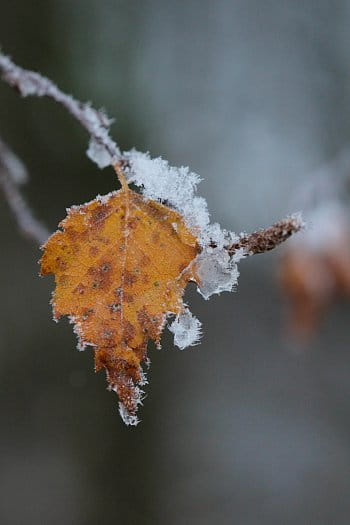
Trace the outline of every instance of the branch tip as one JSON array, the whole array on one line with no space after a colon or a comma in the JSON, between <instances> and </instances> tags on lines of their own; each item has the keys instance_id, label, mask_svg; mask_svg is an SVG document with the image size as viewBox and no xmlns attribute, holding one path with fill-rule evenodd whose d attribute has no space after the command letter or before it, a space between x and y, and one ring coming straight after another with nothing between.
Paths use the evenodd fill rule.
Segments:
<instances>
[{"instance_id":1,"label":"branch tip","mask_svg":"<svg viewBox=\"0 0 350 525\"><path fill-rule=\"evenodd\" d=\"M227 250L231 256L238 250L243 248L244 252L248 255L252 255L264 253L273 249L285 241L294 234L304 229L305 225L301 213L296 213L279 221L267 228L258 230L249 234L241 233L239 241L227 247Z\"/></svg>"}]
</instances>

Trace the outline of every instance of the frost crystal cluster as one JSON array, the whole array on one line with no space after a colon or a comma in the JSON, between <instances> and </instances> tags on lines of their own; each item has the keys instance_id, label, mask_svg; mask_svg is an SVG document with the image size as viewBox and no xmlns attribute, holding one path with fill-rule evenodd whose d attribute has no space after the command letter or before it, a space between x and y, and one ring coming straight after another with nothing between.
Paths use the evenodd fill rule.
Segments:
<instances>
[{"instance_id":1,"label":"frost crystal cluster","mask_svg":"<svg viewBox=\"0 0 350 525\"><path fill-rule=\"evenodd\" d=\"M149 199L161 201L173 208L185 217L188 226L197 230L200 238L202 237L209 223L209 215L205 199L196 195L197 184L202 180L198 175L190 171L188 167L171 167L166 160L159 158L152 159L148 153L143 153L133 150L124 154L130 165L130 169L127 173L127 181L135 184L141 188L144 196Z\"/></svg>"},{"instance_id":2,"label":"frost crystal cluster","mask_svg":"<svg viewBox=\"0 0 350 525\"><path fill-rule=\"evenodd\" d=\"M187 308L185 311L176 317L173 323L169 326L169 330L174 334L174 344L182 350L189 346L193 346L199 343L199 341L201 334L201 322L195 317L192 314Z\"/></svg>"}]
</instances>

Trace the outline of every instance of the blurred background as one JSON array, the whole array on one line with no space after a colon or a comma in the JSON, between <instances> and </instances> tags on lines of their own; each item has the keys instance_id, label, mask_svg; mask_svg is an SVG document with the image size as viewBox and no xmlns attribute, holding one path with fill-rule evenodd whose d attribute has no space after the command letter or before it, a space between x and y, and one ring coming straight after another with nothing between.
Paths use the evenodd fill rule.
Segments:
<instances>
[{"instance_id":1,"label":"blurred background","mask_svg":"<svg viewBox=\"0 0 350 525\"><path fill-rule=\"evenodd\" d=\"M54 324L49 303L54 280L38 278L39 249L20 235L4 197L0 195L1 246L0 401L1 421L0 524L94 524L98 523L286 525L291 524L348 525L350 508L350 399L349 304L342 300L329 309L311 344L302 348L285 334L285 303L275 278L281 250L242 261L238 291L205 301L190 286L185 296L203 325L202 344L182 352L174 348L169 332L164 334L162 351L150 348L151 367L146 399L140 413L142 421L137 428L126 428L118 415L116 395L107 392L104 374L94 375L92 353L75 351L76 339L66 319ZM136 148L167 159L174 165L188 165L203 177L199 193L206 198L214 220L237 232L259 228L303 207L302 191L308 180L349 146L350 137L350 0L305 0L217 0L137 1L107 0L0 0L0 45L19 65L42 72L78 98L91 101L117 119L111 130L121 149ZM19 98L6 84L0 82L0 134L27 165L31 179L24 192L33 210L53 232L69 205L83 203L118 186L113 170L99 171L85 156L88 139L83 129L62 109L49 100Z\"/></svg>"}]
</instances>

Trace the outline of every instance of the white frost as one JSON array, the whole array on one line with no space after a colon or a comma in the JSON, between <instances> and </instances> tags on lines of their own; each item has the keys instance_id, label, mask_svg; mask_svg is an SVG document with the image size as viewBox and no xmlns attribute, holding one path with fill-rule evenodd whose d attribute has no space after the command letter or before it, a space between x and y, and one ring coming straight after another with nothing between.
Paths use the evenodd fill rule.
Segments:
<instances>
[{"instance_id":1,"label":"white frost","mask_svg":"<svg viewBox=\"0 0 350 525\"><path fill-rule=\"evenodd\" d=\"M136 415L134 415L130 414L128 410L126 408L122 403L119 403L119 412L122 419L124 423L128 426L137 426L137 425L140 421Z\"/></svg>"},{"instance_id":2,"label":"white frost","mask_svg":"<svg viewBox=\"0 0 350 525\"><path fill-rule=\"evenodd\" d=\"M173 323L169 326L169 330L174 334L174 344L182 350L188 346L192 346L198 344L201 334L201 328L202 324L187 308L183 313L177 315Z\"/></svg>"},{"instance_id":3,"label":"white frost","mask_svg":"<svg viewBox=\"0 0 350 525\"><path fill-rule=\"evenodd\" d=\"M104 145L103 145L92 137L90 140L88 149L86 153L90 160L96 163L99 168L102 169L112 164L112 156L109 154Z\"/></svg>"},{"instance_id":4,"label":"white frost","mask_svg":"<svg viewBox=\"0 0 350 525\"><path fill-rule=\"evenodd\" d=\"M116 191L111 191L113 192L109 192L109 193L102 196L98 194L96 197L96 201L97 200L102 204L107 204L110 199L116 195L117 195L118 192ZM92 202L94 201L89 201ZM88 202L87 204L89 204Z\"/></svg>"},{"instance_id":5,"label":"white frost","mask_svg":"<svg viewBox=\"0 0 350 525\"><path fill-rule=\"evenodd\" d=\"M215 294L219 294L224 291L232 291L238 281L239 273L237 263L246 255L243 249L238 250L231 258L227 251L223 248L214 248L206 247L199 255L196 260L197 274L200 280L200 285L198 288L199 293L206 299Z\"/></svg>"},{"instance_id":6,"label":"white frost","mask_svg":"<svg viewBox=\"0 0 350 525\"><path fill-rule=\"evenodd\" d=\"M123 403L119 402L119 412L121 417L126 425L136 426L139 422L137 415L130 413ZM133 384L130 379L129 383L132 388L131 403L135 408L137 410L138 405L142 405L144 397L144 391L137 386ZM117 393L119 397L118 387L116 386L111 388ZM147 380L143 377L144 381L141 384L147 384Z\"/></svg>"},{"instance_id":7,"label":"white frost","mask_svg":"<svg viewBox=\"0 0 350 525\"><path fill-rule=\"evenodd\" d=\"M205 231L209 223L209 215L206 200L195 195L197 186L201 179L198 175L190 171L188 167L180 167L180 168L169 166L168 162L160 157L152 159L148 153L142 153L135 150L123 154L129 163L130 168L126 173L127 180L134 183L141 188L142 193L146 198L161 201L178 211L185 219L189 227L197 229L200 238Z\"/></svg>"}]
</instances>

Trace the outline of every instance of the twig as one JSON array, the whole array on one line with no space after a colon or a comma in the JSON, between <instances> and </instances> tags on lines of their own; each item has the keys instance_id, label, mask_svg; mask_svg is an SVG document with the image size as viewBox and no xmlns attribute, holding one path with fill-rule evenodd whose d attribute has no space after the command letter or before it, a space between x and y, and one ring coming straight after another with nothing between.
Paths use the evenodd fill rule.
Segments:
<instances>
[{"instance_id":1,"label":"twig","mask_svg":"<svg viewBox=\"0 0 350 525\"><path fill-rule=\"evenodd\" d=\"M109 135L109 129L112 122L103 110L97 111L88 103L83 103L64 93L50 80L40 74L19 67L7 56L0 52L0 73L3 80L16 89L24 97L31 95L41 97L46 96L51 98L63 106L72 115L77 119L90 135L90 144L87 153L90 159L95 162L101 168L119 163L120 167L129 162L121 153L117 145ZM225 248L231 256L238 250L243 248L246 255L258 254L271 250L295 233L302 229L303 223L299 216L291 216L276 223L271 227L248 234L242 234L238 242ZM26 231L33 237L40 238L40 243L48 234L47 230L37 223L16 186L14 177L2 176L1 181L10 204L22 229Z\"/></svg>"},{"instance_id":2,"label":"twig","mask_svg":"<svg viewBox=\"0 0 350 525\"><path fill-rule=\"evenodd\" d=\"M264 253L273 249L286 240L292 235L300 231L304 228L304 223L300 214L296 214L279 221L267 228L259 230L249 234L241 234L239 241L226 248L231 256L238 250L242 248L247 255L252 255Z\"/></svg>"},{"instance_id":3,"label":"twig","mask_svg":"<svg viewBox=\"0 0 350 525\"><path fill-rule=\"evenodd\" d=\"M37 73L22 68L18 66L7 56L0 52L0 72L3 80L13 87L18 90L23 97L29 96L50 97L65 108L71 115L77 119L90 135L90 144L88 152L89 157L101 167L111 165L121 159L121 154L117 145L109 136L109 130L110 126L113 121L101 110L97 111L88 103L83 103L64 93L49 79Z\"/></svg>"},{"instance_id":4,"label":"twig","mask_svg":"<svg viewBox=\"0 0 350 525\"><path fill-rule=\"evenodd\" d=\"M39 222L34 216L21 193L18 186L27 180L27 173L25 168L21 161L16 157L4 142L0 138L0 183L10 207L17 221L18 226L26 236L30 238L40 245L46 241L50 234L46 227Z\"/></svg>"}]
</instances>

